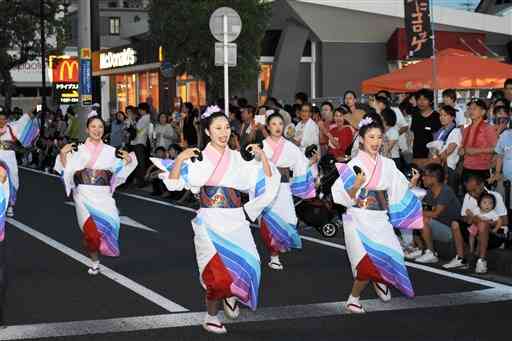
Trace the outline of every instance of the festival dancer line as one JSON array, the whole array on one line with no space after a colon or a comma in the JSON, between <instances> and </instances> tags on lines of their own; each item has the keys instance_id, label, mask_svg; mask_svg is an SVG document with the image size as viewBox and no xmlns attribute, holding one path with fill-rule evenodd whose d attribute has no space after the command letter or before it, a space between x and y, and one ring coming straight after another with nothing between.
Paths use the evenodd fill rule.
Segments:
<instances>
[{"instance_id":1,"label":"festival dancer line","mask_svg":"<svg viewBox=\"0 0 512 341\"><path fill-rule=\"evenodd\" d=\"M195 248L201 283L206 291L206 299L207 313L202 327L209 332L223 334L228 331L218 318L219 301L223 300L224 314L229 318L236 318L239 314L238 301L255 311L257 304L261 273L260 260L246 215L252 222L256 220L264 208L270 204L277 194L280 180L279 172L270 163L262 150L256 145L247 146L258 159L250 161L244 160L239 152L229 149L228 144L231 131L228 119L217 107L209 107L202 116L205 123L205 132L210 141L202 152L195 148L188 149L179 154L173 166L159 159L152 159L153 163L164 170L170 170L160 175L168 189L172 191L179 191L185 188L200 194L200 208L196 217L192 221ZM249 192L250 200L242 206L240 192Z\"/></svg>"},{"instance_id":2,"label":"festival dancer line","mask_svg":"<svg viewBox=\"0 0 512 341\"><path fill-rule=\"evenodd\" d=\"M294 144L283 137L284 125L284 118L278 113L273 113L267 117L267 128L271 134L263 142L265 154L278 169L281 175L281 183L277 197L270 206L264 210L260 221L260 233L265 244L271 255L268 266L275 270L282 270L283 266L278 255L294 248L299 250L302 246L300 237L297 231L297 219L292 194L302 199L308 199L316 197L315 180L313 167L318 161L318 151L308 161L303 152Z\"/></svg>"},{"instance_id":3,"label":"festival dancer line","mask_svg":"<svg viewBox=\"0 0 512 341\"><path fill-rule=\"evenodd\" d=\"M39 134L39 121L31 114L25 113L21 118L16 121L8 123L8 114L0 107L0 161L3 162L8 174L10 187L9 196L9 204L6 213L8 217L13 217L17 193L19 186L18 166L16 158L15 150L18 143L25 147L31 146Z\"/></svg>"},{"instance_id":4,"label":"festival dancer line","mask_svg":"<svg viewBox=\"0 0 512 341\"><path fill-rule=\"evenodd\" d=\"M362 143L360 151L348 164L336 164L340 174L332 188L333 200L348 208L343 218L343 223L347 252L355 279L351 294L345 305L347 311L353 313L364 313L365 311L359 300L360 294L371 280L380 300L389 301L391 296L388 286L393 285L408 297L415 297L405 264L402 249L393 228L410 229L419 229L423 227L421 202L409 188L416 186L420 174L415 170L410 183L398 169L393 161L380 155L384 133L384 128L380 117L375 114L367 114L359 125L359 133Z\"/></svg>"},{"instance_id":5,"label":"festival dancer line","mask_svg":"<svg viewBox=\"0 0 512 341\"><path fill-rule=\"evenodd\" d=\"M88 271L89 275L97 275L100 271L100 262L99 255L110 256L119 256L120 252L118 240L119 239L120 219L114 198L113 193L117 187L125 182L127 178L137 165L137 160L134 153L118 150L103 143L102 139L104 134L105 123L98 115L87 120L87 131L88 137L85 143L80 145L70 144L64 146L56 160L55 169L63 179L67 196L73 194L77 215L78 223L83 233L84 245L91 259L92 263Z\"/></svg>"}]
</instances>

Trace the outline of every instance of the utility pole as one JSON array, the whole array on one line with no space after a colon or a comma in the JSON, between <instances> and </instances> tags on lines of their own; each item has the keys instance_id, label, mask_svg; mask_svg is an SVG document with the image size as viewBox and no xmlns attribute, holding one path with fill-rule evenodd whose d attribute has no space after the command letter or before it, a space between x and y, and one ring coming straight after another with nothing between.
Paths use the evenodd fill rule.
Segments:
<instances>
[{"instance_id":1,"label":"utility pole","mask_svg":"<svg viewBox=\"0 0 512 341\"><path fill-rule=\"evenodd\" d=\"M91 0L83 0L79 2L78 16L79 46L79 55L82 49L86 48L91 49ZM86 125L87 117L91 110L91 105L85 105L81 102L81 107L77 114L80 125L80 133L81 139L84 139L86 135L85 128L86 130ZM83 87L82 83L80 86Z\"/></svg>"},{"instance_id":2,"label":"utility pole","mask_svg":"<svg viewBox=\"0 0 512 341\"><path fill-rule=\"evenodd\" d=\"M44 130L45 114L47 109L46 94L46 44L45 21L45 13L44 9L45 5L45 0L40 0L40 34L41 56L41 77L42 81L41 94L41 102L42 106L41 117L41 135L44 136Z\"/></svg>"}]
</instances>

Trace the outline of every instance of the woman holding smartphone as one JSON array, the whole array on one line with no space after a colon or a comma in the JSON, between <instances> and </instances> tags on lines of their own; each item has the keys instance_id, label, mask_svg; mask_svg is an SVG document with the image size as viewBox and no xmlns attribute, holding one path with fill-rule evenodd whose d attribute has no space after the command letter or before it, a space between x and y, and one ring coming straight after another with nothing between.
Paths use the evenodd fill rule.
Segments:
<instances>
[{"instance_id":1,"label":"woman holding smartphone","mask_svg":"<svg viewBox=\"0 0 512 341\"><path fill-rule=\"evenodd\" d=\"M113 195L116 187L124 183L129 175L134 171L137 165L136 154L118 150L102 142L105 128L105 123L98 115L87 119L87 131L88 137L85 143L78 146L74 144L67 144L62 148L56 160L54 169L62 176L67 195L73 194L79 226L83 232L84 244L92 263L88 271L89 275L97 275L100 270L99 256L120 256L118 240L120 225L120 218Z\"/></svg>"}]
</instances>

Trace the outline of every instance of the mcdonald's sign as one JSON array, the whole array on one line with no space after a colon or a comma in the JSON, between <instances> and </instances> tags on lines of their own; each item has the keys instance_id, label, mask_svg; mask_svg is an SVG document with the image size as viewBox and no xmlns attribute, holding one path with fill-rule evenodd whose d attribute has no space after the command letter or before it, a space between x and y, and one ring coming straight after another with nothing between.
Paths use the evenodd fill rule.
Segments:
<instances>
[{"instance_id":1,"label":"mcdonald's sign","mask_svg":"<svg viewBox=\"0 0 512 341\"><path fill-rule=\"evenodd\" d=\"M53 83L79 83L79 63L78 58L59 58L57 57L52 59L52 79Z\"/></svg>"}]
</instances>

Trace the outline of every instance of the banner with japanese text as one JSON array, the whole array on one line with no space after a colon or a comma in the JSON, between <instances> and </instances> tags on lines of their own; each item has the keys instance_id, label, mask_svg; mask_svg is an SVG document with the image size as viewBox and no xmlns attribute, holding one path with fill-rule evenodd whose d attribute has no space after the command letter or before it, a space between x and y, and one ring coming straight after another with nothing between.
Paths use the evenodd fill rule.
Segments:
<instances>
[{"instance_id":1,"label":"banner with japanese text","mask_svg":"<svg viewBox=\"0 0 512 341\"><path fill-rule=\"evenodd\" d=\"M404 0L405 8L405 29L407 37L408 54L408 58L413 59L430 58L433 54L432 28L431 25L429 0Z\"/></svg>"}]
</instances>

